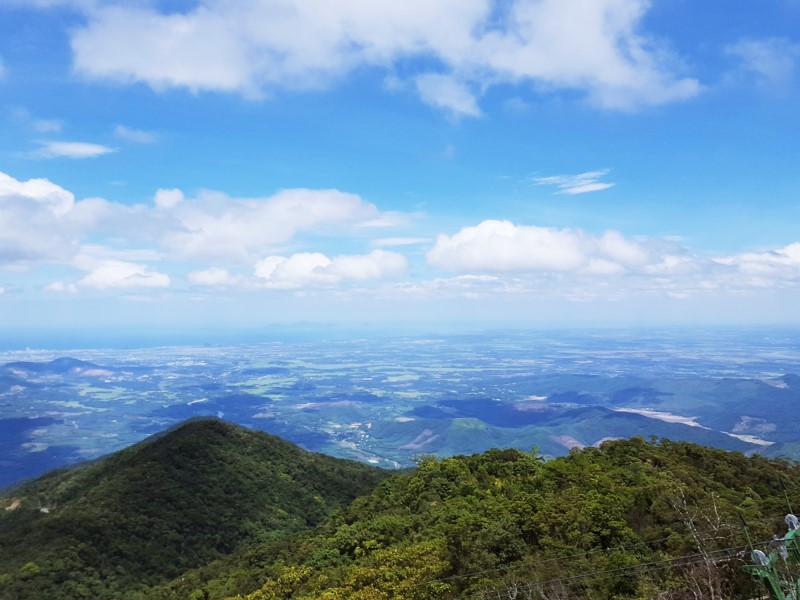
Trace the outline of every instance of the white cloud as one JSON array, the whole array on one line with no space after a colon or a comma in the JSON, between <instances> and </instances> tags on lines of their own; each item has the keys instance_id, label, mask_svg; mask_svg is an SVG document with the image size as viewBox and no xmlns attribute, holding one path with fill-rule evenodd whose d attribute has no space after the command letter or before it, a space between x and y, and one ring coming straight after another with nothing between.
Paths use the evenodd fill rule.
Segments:
<instances>
[{"instance_id":1,"label":"white cloud","mask_svg":"<svg viewBox=\"0 0 800 600\"><path fill-rule=\"evenodd\" d=\"M342 280L355 280L362 281L397 277L406 274L408 269L408 261L405 256L398 253L377 249L366 255L345 255L334 257L329 269L332 274Z\"/></svg>"},{"instance_id":2,"label":"white cloud","mask_svg":"<svg viewBox=\"0 0 800 600\"><path fill-rule=\"evenodd\" d=\"M598 237L576 230L517 225L507 221L487 220L474 227L465 227L452 236L441 234L427 255L428 264L445 270L466 273L520 273L543 272L577 272L587 274L615 274L642 267L653 260L647 248L640 244L627 239L617 232L609 231Z\"/></svg>"},{"instance_id":3,"label":"white cloud","mask_svg":"<svg viewBox=\"0 0 800 600\"><path fill-rule=\"evenodd\" d=\"M44 159L64 158L75 159L95 158L95 157L115 152L115 149L100 144L81 142L55 141L45 141L40 143L41 148L26 155L31 158Z\"/></svg>"},{"instance_id":4,"label":"white cloud","mask_svg":"<svg viewBox=\"0 0 800 600\"><path fill-rule=\"evenodd\" d=\"M542 177L533 177L534 184L540 185L555 186L559 189L558 193L563 194L574 195L604 190L613 187L614 183L601 182L600 179L606 176L610 170L605 169L573 175L562 175Z\"/></svg>"},{"instance_id":5,"label":"white cloud","mask_svg":"<svg viewBox=\"0 0 800 600\"><path fill-rule=\"evenodd\" d=\"M224 261L251 264L257 254L263 255L263 250L292 239L298 232L327 227L359 224L380 217L377 208L356 195L334 190L291 189L282 191L268 198L248 200L235 200L219 194L205 194L194 200L178 203L169 213L179 224L168 231L161 242L176 255L185 259Z\"/></svg>"},{"instance_id":6,"label":"white cloud","mask_svg":"<svg viewBox=\"0 0 800 600\"><path fill-rule=\"evenodd\" d=\"M701 88L697 80L678 77L671 72L673 67L667 52L636 29L650 4L647 0L575 0L569 3L559 0L517 1L510 4L503 29L490 29L480 41L476 66L489 70L504 81L517 82L527 81L552 88L584 91L595 105L610 109L628 109L686 99L697 94Z\"/></svg>"},{"instance_id":7,"label":"white cloud","mask_svg":"<svg viewBox=\"0 0 800 600\"><path fill-rule=\"evenodd\" d=\"M162 258L157 249L170 260L250 265L301 233L330 235L392 225L403 221L398 213L383 213L357 195L334 190L289 189L264 198L236 199L217 192L203 192L194 198L186 198L179 189L161 189L156 192L153 204L128 205L93 197L77 201L72 193L45 179L21 181L0 172L0 264L9 265L45 261L69 264L80 248L86 248L91 239L111 238L123 250L112 256L106 251L105 258L135 263Z\"/></svg>"},{"instance_id":8,"label":"white cloud","mask_svg":"<svg viewBox=\"0 0 800 600\"><path fill-rule=\"evenodd\" d=\"M328 270L332 264L332 260L322 253L298 253L289 257L277 256L270 256L257 263L255 269L255 275L267 281L269 286L278 289L292 289L307 286L331 285L337 283L337 279Z\"/></svg>"},{"instance_id":9,"label":"white cloud","mask_svg":"<svg viewBox=\"0 0 800 600\"><path fill-rule=\"evenodd\" d=\"M114 134L119 138L136 143L145 144L150 144L158 142L158 135L154 132L136 129L121 125L117 125L114 130Z\"/></svg>"},{"instance_id":10,"label":"white cloud","mask_svg":"<svg viewBox=\"0 0 800 600\"><path fill-rule=\"evenodd\" d=\"M78 282L77 287L99 289L118 289L165 288L170 285L170 278L165 274L151 271L144 265L119 261L108 261L96 267L87 275Z\"/></svg>"},{"instance_id":11,"label":"white cloud","mask_svg":"<svg viewBox=\"0 0 800 600\"><path fill-rule=\"evenodd\" d=\"M660 261L647 265L643 270L644 273L657 276L677 276L690 274L698 272L700 265L691 257L684 254L673 254L667 253L662 256Z\"/></svg>"},{"instance_id":12,"label":"white cloud","mask_svg":"<svg viewBox=\"0 0 800 600\"><path fill-rule=\"evenodd\" d=\"M499 294L512 294L527 297L561 298L570 302L611 301L662 297L680 299L714 296L721 299L774 293L788 289L800 289L800 241L777 249L704 259L694 255L668 239L632 240L613 230L596 237L580 230L558 229L516 225L507 221L485 221L474 227L467 227L452 236L441 235L427 256L428 265L462 275L406 284L398 289L404 293L429 297L442 296L481 297Z\"/></svg>"},{"instance_id":13,"label":"white cloud","mask_svg":"<svg viewBox=\"0 0 800 600\"><path fill-rule=\"evenodd\" d=\"M730 267L751 278L750 281L796 280L800 284L800 241L778 249L760 252L749 252L726 257L721 257L714 259L716 263Z\"/></svg>"},{"instance_id":14,"label":"white cloud","mask_svg":"<svg viewBox=\"0 0 800 600\"><path fill-rule=\"evenodd\" d=\"M116 248L93 244L86 244L78 247L73 255L54 262L69 266L85 273L79 280L70 282L56 281L44 286L45 291L74 294L86 290L129 290L167 288L171 282L169 275L154 270L145 263L158 261L163 258L157 251L146 248Z\"/></svg>"},{"instance_id":15,"label":"white cloud","mask_svg":"<svg viewBox=\"0 0 800 600\"><path fill-rule=\"evenodd\" d=\"M295 289L305 287L324 287L335 286L348 281L360 281L377 280L402 276L408 271L408 262L406 257L397 253L380 250L376 250L366 255L347 255L337 256L332 259L321 253L298 253L288 257L272 256L267 257L256 264L255 273L257 277L266 281L266 286L275 289Z\"/></svg>"},{"instance_id":16,"label":"white cloud","mask_svg":"<svg viewBox=\"0 0 800 600\"><path fill-rule=\"evenodd\" d=\"M203 270L195 271L188 274L187 279L190 283L194 285L214 287L227 287L236 285L241 282L241 278L231 274L228 270L216 267Z\"/></svg>"},{"instance_id":17,"label":"white cloud","mask_svg":"<svg viewBox=\"0 0 800 600\"><path fill-rule=\"evenodd\" d=\"M7 70L4 63L2 56L0 56L0 81L3 81L7 76Z\"/></svg>"},{"instance_id":18,"label":"white cloud","mask_svg":"<svg viewBox=\"0 0 800 600\"><path fill-rule=\"evenodd\" d=\"M418 76L415 81L421 99L429 105L447 110L455 117L465 116L476 117L481 115L476 99L465 84L448 75L428 73Z\"/></svg>"},{"instance_id":19,"label":"white cloud","mask_svg":"<svg viewBox=\"0 0 800 600\"><path fill-rule=\"evenodd\" d=\"M642 31L640 24L649 6L648 0L443 0L407 0L403 2L376 2L372 0L308 0L302 3L285 0L204 0L188 12L164 14L146 4L88 8L86 25L73 31L72 42L75 71L86 77L127 82L145 82L157 90L171 87L240 93L254 98L279 89L304 89L324 87L364 65L387 70L392 81L413 80L424 101L458 115L477 116L481 112L470 88L483 91L496 84L519 84L541 91L576 90L585 94L597 107L627 109L682 100L700 92L698 81L678 75L668 52ZM440 65L436 73L430 72L430 64ZM414 73L424 63L425 70Z\"/></svg>"},{"instance_id":20,"label":"white cloud","mask_svg":"<svg viewBox=\"0 0 800 600\"><path fill-rule=\"evenodd\" d=\"M164 210L172 209L180 203L184 201L185 197L183 193L180 189L158 189L155 195L154 200L155 206L160 209L166 209Z\"/></svg>"},{"instance_id":21,"label":"white cloud","mask_svg":"<svg viewBox=\"0 0 800 600\"><path fill-rule=\"evenodd\" d=\"M66 283L59 280L48 285L45 289L55 292L76 293L82 290L122 290L169 288L171 281L168 275L153 270L141 261L158 260L160 256L149 249L117 249L94 245L84 245L69 263L74 267L87 273L76 282Z\"/></svg>"},{"instance_id":22,"label":"white cloud","mask_svg":"<svg viewBox=\"0 0 800 600\"><path fill-rule=\"evenodd\" d=\"M45 291L53 292L58 293L67 293L74 294L78 292L77 286L73 283L66 283L62 281L56 281L49 284L44 287Z\"/></svg>"},{"instance_id":23,"label":"white cloud","mask_svg":"<svg viewBox=\"0 0 800 600\"><path fill-rule=\"evenodd\" d=\"M67 258L76 252L78 244L75 223L72 218L76 205L74 194L44 179L33 179L26 181L20 181L0 172L0 264L11 264L34 260Z\"/></svg>"},{"instance_id":24,"label":"white cloud","mask_svg":"<svg viewBox=\"0 0 800 600\"><path fill-rule=\"evenodd\" d=\"M80 255L75 262L75 266L89 272L77 282L66 283L62 281L57 281L45 286L45 290L53 292L66 293L77 293L82 290L120 290L159 289L169 287L171 282L168 275L154 271L142 264L116 260L88 260Z\"/></svg>"},{"instance_id":25,"label":"white cloud","mask_svg":"<svg viewBox=\"0 0 800 600\"><path fill-rule=\"evenodd\" d=\"M726 49L727 53L738 58L741 62L741 69L745 72L753 75L765 86L774 91L780 91L790 84L794 77L797 62L800 57L800 45L783 38L771 38L767 39L744 39Z\"/></svg>"},{"instance_id":26,"label":"white cloud","mask_svg":"<svg viewBox=\"0 0 800 600\"><path fill-rule=\"evenodd\" d=\"M0 199L5 203L10 203L23 199L47 207L56 215L62 215L70 211L75 206L75 199L72 193L45 179L33 179L26 181L19 181L4 173L0 173Z\"/></svg>"},{"instance_id":27,"label":"white cloud","mask_svg":"<svg viewBox=\"0 0 800 600\"><path fill-rule=\"evenodd\" d=\"M191 262L193 271L179 280L190 285L223 288L313 290L320 294L364 294L395 299L404 295L484 297L491 294L544 295L576 301L609 300L632 296L682 298L714 293L725 297L800 288L800 241L777 248L705 258L694 256L675 239L640 239L612 231L596 234L578 230L523 225L492 219L431 240L423 237L384 237L377 240L369 227L402 223L401 215L383 213L359 196L335 190L288 189L264 198L235 199L213 191L186 198L178 189L160 189L151 202L131 206L98 198L76 199L71 192L45 179L18 180L0 172L0 267L20 277L37 263L77 269L78 275L46 286L49 291L72 293L88 290L162 289L172 285L183 261ZM418 272L408 281L409 261L404 255L379 248L367 254L336 255L293 250L312 243L315 237L353 236L377 248L425 245L427 264L454 277L434 279L431 270ZM255 269L249 276L239 275L244 267Z\"/></svg>"},{"instance_id":28,"label":"white cloud","mask_svg":"<svg viewBox=\"0 0 800 600\"><path fill-rule=\"evenodd\" d=\"M203 191L193 198L187 198L180 189L159 189L154 196L154 206L111 204L103 215L102 226L108 233L113 231L120 238L159 245L174 260L221 264L252 265L259 258L292 240L299 234L336 234L346 230L391 226L401 221L399 213L382 213L373 205L357 195L335 190L287 189L270 196L259 198L232 198L220 192Z\"/></svg>"}]
</instances>

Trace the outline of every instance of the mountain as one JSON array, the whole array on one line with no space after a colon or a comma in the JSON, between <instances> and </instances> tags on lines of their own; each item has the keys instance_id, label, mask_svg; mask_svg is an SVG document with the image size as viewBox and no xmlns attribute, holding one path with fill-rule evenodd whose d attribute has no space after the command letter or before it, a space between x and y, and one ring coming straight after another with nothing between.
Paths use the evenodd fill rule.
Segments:
<instances>
[{"instance_id":1,"label":"mountain","mask_svg":"<svg viewBox=\"0 0 800 600\"><path fill-rule=\"evenodd\" d=\"M563 406L533 402L511 404L487 400L462 400L440 403L435 406L422 406L415 409L413 418L375 423L372 428L373 449L384 454L405 451L408 455L435 454L442 456L480 452L495 447L538 448L544 454L554 456L563 454L570 449L596 445L610 438L629 438L639 435L645 437L652 436L709 445L727 450L753 451L757 446L732 436L705 428L651 418L639 413L614 410L601 406Z\"/></svg>"},{"instance_id":2,"label":"mountain","mask_svg":"<svg viewBox=\"0 0 800 600\"><path fill-rule=\"evenodd\" d=\"M244 544L271 539L283 533L300 531L316 525L338 507L344 506L376 485L388 473L363 464L311 453L279 438L214 419L193 420L93 463L50 473L10 491L0 501L5 510L0 511L0 599L121 598L127 593L172 579L183 572L230 553Z\"/></svg>"},{"instance_id":3,"label":"mountain","mask_svg":"<svg viewBox=\"0 0 800 600\"><path fill-rule=\"evenodd\" d=\"M51 473L15 489L0 501L0 599L247 600L454 600L459 598L520 597L680 600L693 597L746 598L764 595L740 567L749 561L748 538L740 518L747 522L749 537L758 548L770 553L772 536L787 531L783 521L788 501L798 504L800 467L793 463L666 440L646 441L641 437L603 442L599 447L575 448L567 455L545 461L536 450L494 449L478 454L439 459L424 455L415 469L391 474L368 466L309 453L285 441L215 419L190 421L95 463Z\"/></svg>"},{"instance_id":4,"label":"mountain","mask_svg":"<svg viewBox=\"0 0 800 600\"><path fill-rule=\"evenodd\" d=\"M38 362L20 361L8 363L0 366L1 371L12 372L19 372L49 375L58 375L70 373L76 374L101 372L111 374L112 370L89 362L69 357L61 357L47 362Z\"/></svg>"},{"instance_id":5,"label":"mountain","mask_svg":"<svg viewBox=\"0 0 800 600\"><path fill-rule=\"evenodd\" d=\"M795 506L800 488L800 467L789 463L667 440L654 443L635 438L572 451L569 455L544 461L535 453L509 449L443 459L425 458L415 470L395 475L309 532L279 543L258 545L182 576L141 596L145 600L209 599L260 600L375 600L379 599L442 600L492 598L592 598L596 600L763 597L764 593L740 567L749 562L749 544L740 518L745 518L752 543L769 554L773 534L785 534L786 491ZM783 562L782 569L799 568Z\"/></svg>"}]
</instances>

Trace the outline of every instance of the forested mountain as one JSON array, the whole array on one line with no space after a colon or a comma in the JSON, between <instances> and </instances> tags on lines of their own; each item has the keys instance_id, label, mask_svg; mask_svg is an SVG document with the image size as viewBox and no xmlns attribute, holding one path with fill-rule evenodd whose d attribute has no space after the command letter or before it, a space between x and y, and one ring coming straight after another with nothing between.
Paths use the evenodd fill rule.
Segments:
<instances>
[{"instance_id":1,"label":"forested mountain","mask_svg":"<svg viewBox=\"0 0 800 600\"><path fill-rule=\"evenodd\" d=\"M160 600L187 598L266 600L281 598L338 600L485 598L613 598L749 598L763 594L740 568L751 558L740 516L745 518L756 546L785 531L783 517L788 508L781 481L790 492L800 490L800 469L788 463L663 440L655 444L636 438L572 452L567 456L543 462L534 451L494 450L477 455L422 461L415 471L393 476L318 527L314 533L258 547L185 576L142 597Z\"/></svg>"},{"instance_id":2,"label":"forested mountain","mask_svg":"<svg viewBox=\"0 0 800 600\"><path fill-rule=\"evenodd\" d=\"M267 541L283 533L303 530L319 523L335 508L370 490L387 472L358 463L307 452L277 437L212 419L191 421L92 464L53 472L12 490L2 500L6 510L0 511L0 598L119 598L129 591L161 583L235 550L243 544Z\"/></svg>"},{"instance_id":3,"label":"forested mountain","mask_svg":"<svg viewBox=\"0 0 800 600\"><path fill-rule=\"evenodd\" d=\"M756 546L784 532L787 503L800 489L800 469L790 463L663 440L650 443L639 437L575 451L564 457L543 461L536 451L501 450L444 459L423 458L416 469L391 475L361 465L310 454L277 439L213 420L190 423L92 465L48 475L12 492L0 519L0 599L55 598L129 598L139 600L216 599L427 599L507 597L509 589L520 598L744 598L762 594L740 566L750 560L741 515Z\"/></svg>"}]
</instances>

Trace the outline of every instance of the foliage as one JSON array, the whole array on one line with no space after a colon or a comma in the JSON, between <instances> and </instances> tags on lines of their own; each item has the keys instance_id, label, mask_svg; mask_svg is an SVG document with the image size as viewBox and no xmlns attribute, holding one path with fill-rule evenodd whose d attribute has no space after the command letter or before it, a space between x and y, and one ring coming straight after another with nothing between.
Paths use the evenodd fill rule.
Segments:
<instances>
[{"instance_id":1,"label":"foliage","mask_svg":"<svg viewBox=\"0 0 800 600\"><path fill-rule=\"evenodd\" d=\"M660 599L753 597L759 593L740 567L747 547L739 515L747 520L756 543L780 534L786 505L781 480L791 492L800 490L800 469L793 464L670 441L613 441L544 462L536 451L492 450L479 455L420 459L416 469L385 478L369 468L315 456L259 434L214 422L176 437L172 434L85 470L53 475L24 490L26 506L46 494L58 500L49 516L23 507L0 517L4 546L14 555L0 566L0 598L129 598L139 600L263 600L294 599L421 600L493 597L514 589L520 598ZM101 511L96 504L106 500L120 515ZM189 510L198 512L189 523L184 514ZM161 583L174 572L173 582Z\"/></svg>"},{"instance_id":2,"label":"foliage","mask_svg":"<svg viewBox=\"0 0 800 600\"><path fill-rule=\"evenodd\" d=\"M373 598L441 599L497 596L497 590L524 589L533 597L606 598L726 598L755 596L752 582L739 569L746 542L738 517L743 513L750 523L752 537L759 542L780 531L781 518L786 509L779 481L783 478L792 490L800 489L800 470L788 463L663 440L655 444L636 438L572 452L569 456L542 462L536 454L512 450L494 450L478 455L421 461L416 471L392 477L317 528L316 533L295 541L293 559L262 569L263 582L252 593L233 596L238 600ZM689 555L691 560L671 561Z\"/></svg>"},{"instance_id":3,"label":"foliage","mask_svg":"<svg viewBox=\"0 0 800 600\"><path fill-rule=\"evenodd\" d=\"M0 580L0 598L113 598L169 580L190 569L227 555L246 544L267 542L286 532L299 531L316 525L333 510L372 488L386 473L361 464L310 453L276 437L234 426L215 419L192 420L173 430L90 465L49 474L12 492L20 507L0 513Z\"/></svg>"}]
</instances>

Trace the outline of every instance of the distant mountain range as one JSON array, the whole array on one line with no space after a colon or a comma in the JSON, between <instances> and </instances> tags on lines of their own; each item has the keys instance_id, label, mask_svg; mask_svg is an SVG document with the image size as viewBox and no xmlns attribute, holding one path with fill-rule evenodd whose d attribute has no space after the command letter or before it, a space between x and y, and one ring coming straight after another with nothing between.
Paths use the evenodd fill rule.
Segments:
<instances>
[{"instance_id":1,"label":"distant mountain range","mask_svg":"<svg viewBox=\"0 0 800 600\"><path fill-rule=\"evenodd\" d=\"M20 371L38 374L57 374L95 372L99 372L111 374L112 371L89 362L69 357L62 357L46 362L18 361L4 364L0 369L6 373L12 373Z\"/></svg>"}]
</instances>

